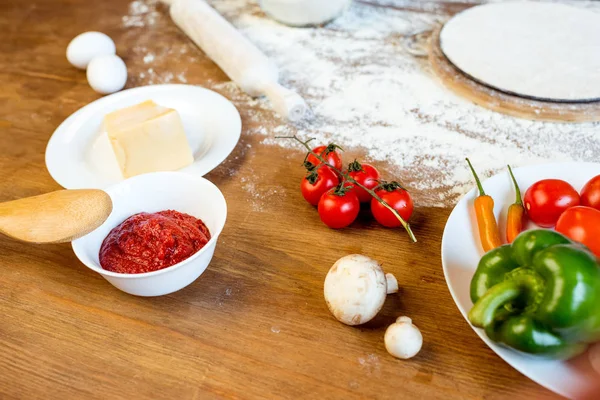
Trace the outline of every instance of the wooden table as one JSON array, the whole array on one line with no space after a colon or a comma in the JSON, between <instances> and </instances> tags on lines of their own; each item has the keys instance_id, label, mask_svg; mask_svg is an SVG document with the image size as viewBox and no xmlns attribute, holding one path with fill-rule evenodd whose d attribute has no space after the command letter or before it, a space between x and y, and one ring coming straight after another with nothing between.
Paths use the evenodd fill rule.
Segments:
<instances>
[{"instance_id":1,"label":"wooden table","mask_svg":"<svg viewBox=\"0 0 600 400\"><path fill-rule=\"evenodd\" d=\"M248 109L240 108L245 130L239 144L228 160L206 177L221 188L229 204L228 221L209 269L192 285L176 293L158 298L139 298L122 293L77 261L69 244L37 246L0 238L0 398L150 398L154 399L219 398L549 398L553 395L520 374L495 355L472 331L449 296L440 264L440 241L449 208L418 208L412 224L420 242L412 245L403 231L383 229L364 216L348 230L328 230L320 221L315 210L302 200L298 190L303 153L260 144L261 137L247 133L255 123L248 118ZM74 0L3 0L0 5L0 202L60 189L44 168L45 144L55 128L72 112L99 97L87 85L84 73L69 66L64 55L67 42L78 33L89 29L100 30L114 37L131 73L142 65L132 57L131 34L120 28L121 17L127 13L128 2L116 0L85 2ZM395 273L402 289L399 296L390 296L379 318L363 327L347 327L336 321L327 310L322 293L323 279L335 259L350 253L362 253L382 261L387 271ZM418 356L410 361L398 361L386 353L382 339L386 327L399 315L411 316L424 335L424 348ZM197 50L197 61L186 73L190 83L223 82L228 78ZM161 45L168 46L188 40L172 26L160 37ZM452 2L446 8L453 13L471 4ZM427 10L425 2L402 2L406 7ZM136 86L135 76L127 85Z\"/></svg>"}]
</instances>

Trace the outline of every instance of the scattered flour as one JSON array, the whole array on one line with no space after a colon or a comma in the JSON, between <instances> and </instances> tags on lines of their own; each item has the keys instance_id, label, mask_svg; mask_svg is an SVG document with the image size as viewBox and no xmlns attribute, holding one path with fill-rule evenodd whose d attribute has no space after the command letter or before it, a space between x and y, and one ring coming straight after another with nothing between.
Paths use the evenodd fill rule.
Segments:
<instances>
[{"instance_id":1,"label":"scattered flour","mask_svg":"<svg viewBox=\"0 0 600 400\"><path fill-rule=\"evenodd\" d=\"M257 185L254 174L250 170L248 177L244 176L240 178L240 180L242 187L249 195L247 200L253 212L261 212L268 209L274 205L284 202L287 194L284 187L280 186L271 186L267 189L259 189L259 185Z\"/></svg>"},{"instance_id":2,"label":"scattered flour","mask_svg":"<svg viewBox=\"0 0 600 400\"><path fill-rule=\"evenodd\" d=\"M237 105L248 123L244 133L265 136L261 143L294 147L293 142L273 139L277 135L298 135L303 138L315 137L320 142L334 141L342 146L361 148L370 160L387 162L394 167L389 171L418 193L419 205L446 206L453 204L460 195L472 187L471 176L463 160L468 155L483 176L501 171L509 162L514 167L528 164L570 160L593 161L600 155L600 123L570 124L544 123L510 117L484 109L459 98L437 81L426 59L414 56L405 48L412 38L446 20L445 8L433 1L407 0L387 0L355 1L345 15L324 27L312 28L293 28L282 25L266 17L255 2L250 0L214 0L209 2L280 66L282 84L300 92L312 109L313 119L294 125L274 117L267 100L250 98L233 83L204 82L205 85L226 95ZM129 16L123 17L123 27L145 26L152 30L158 19L170 20L165 11L156 15L156 1L131 2ZM139 74L140 84L158 83L175 79L182 82L188 80L177 71L161 70L160 75L151 68ZM600 11L600 4L589 1L568 2ZM456 0L456 11L476 1ZM144 57L152 53L159 60L158 50L148 44ZM244 182L243 188L261 198L250 182ZM182 58L188 56L174 52L168 56ZM191 55L198 51L186 44ZM257 211L263 207L255 202Z\"/></svg>"},{"instance_id":3,"label":"scattered flour","mask_svg":"<svg viewBox=\"0 0 600 400\"><path fill-rule=\"evenodd\" d=\"M187 79L184 73L180 73L178 74L177 75L177 80L182 83L187 83Z\"/></svg>"},{"instance_id":4,"label":"scattered flour","mask_svg":"<svg viewBox=\"0 0 600 400\"><path fill-rule=\"evenodd\" d=\"M144 27L150 25L154 25L156 21L160 16L160 13L156 10L156 6L159 0L135 0L129 4L129 14L122 17L122 25L125 27Z\"/></svg>"},{"instance_id":5,"label":"scattered flour","mask_svg":"<svg viewBox=\"0 0 600 400\"><path fill-rule=\"evenodd\" d=\"M148 53L143 59L144 63L148 64L154 61L155 57L153 53Z\"/></svg>"},{"instance_id":6,"label":"scattered flour","mask_svg":"<svg viewBox=\"0 0 600 400\"><path fill-rule=\"evenodd\" d=\"M360 357L358 359L359 364L364 371L369 375L374 375L378 376L380 373L380 367L381 369L380 361L378 356L374 354L369 354L366 358Z\"/></svg>"},{"instance_id":7,"label":"scattered flour","mask_svg":"<svg viewBox=\"0 0 600 400\"><path fill-rule=\"evenodd\" d=\"M168 6L157 0L135 0L128 5L128 15L122 17L121 27L127 30L123 44L131 48L134 55L127 60L129 71L136 85L145 85L171 83L188 83L186 73L189 66L194 64L200 59L200 55L190 42L173 40L172 36L179 33L178 29L172 22L168 14Z\"/></svg>"}]
</instances>

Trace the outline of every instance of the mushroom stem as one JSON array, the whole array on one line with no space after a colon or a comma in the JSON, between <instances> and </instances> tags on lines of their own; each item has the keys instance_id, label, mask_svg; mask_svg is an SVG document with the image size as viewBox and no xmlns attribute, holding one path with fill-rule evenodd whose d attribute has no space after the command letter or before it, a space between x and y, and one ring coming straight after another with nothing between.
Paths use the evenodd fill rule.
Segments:
<instances>
[{"instance_id":1,"label":"mushroom stem","mask_svg":"<svg viewBox=\"0 0 600 400\"><path fill-rule=\"evenodd\" d=\"M397 280L395 276L390 273L386 273L385 275L387 286L387 294L397 293L399 289Z\"/></svg>"}]
</instances>

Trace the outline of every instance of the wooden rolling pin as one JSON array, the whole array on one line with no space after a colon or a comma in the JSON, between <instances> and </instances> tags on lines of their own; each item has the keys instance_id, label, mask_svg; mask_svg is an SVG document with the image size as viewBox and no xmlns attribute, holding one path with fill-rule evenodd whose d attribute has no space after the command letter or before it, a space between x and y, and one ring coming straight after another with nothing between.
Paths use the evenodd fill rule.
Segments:
<instances>
[{"instance_id":1,"label":"wooden rolling pin","mask_svg":"<svg viewBox=\"0 0 600 400\"><path fill-rule=\"evenodd\" d=\"M283 87L279 83L279 74L277 66L264 54L208 4L202 0L162 0L170 6L170 15L177 26L181 29L244 91L255 98L264 95L270 100L275 111L292 121L298 121L306 115L308 108L303 99L296 93Z\"/></svg>"}]
</instances>

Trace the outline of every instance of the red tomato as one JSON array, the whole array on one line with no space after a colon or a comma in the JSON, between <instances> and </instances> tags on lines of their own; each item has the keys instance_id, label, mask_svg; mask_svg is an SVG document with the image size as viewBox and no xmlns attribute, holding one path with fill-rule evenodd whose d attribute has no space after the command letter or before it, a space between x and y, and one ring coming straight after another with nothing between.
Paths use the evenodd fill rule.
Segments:
<instances>
[{"instance_id":1,"label":"red tomato","mask_svg":"<svg viewBox=\"0 0 600 400\"><path fill-rule=\"evenodd\" d=\"M554 226L562 213L569 208L580 205L580 197L576 190L568 183L562 180L554 179L546 179L534 183L526 192L524 198L524 203L529 219L539 226L548 228Z\"/></svg>"},{"instance_id":2,"label":"red tomato","mask_svg":"<svg viewBox=\"0 0 600 400\"><path fill-rule=\"evenodd\" d=\"M345 189L343 193L339 193L337 187L326 192L321 198L318 205L318 210L321 220L330 228L338 229L346 227L352 223L355 220L359 213L360 207L360 203L356 194L352 191Z\"/></svg>"},{"instance_id":3,"label":"red tomato","mask_svg":"<svg viewBox=\"0 0 600 400\"><path fill-rule=\"evenodd\" d=\"M328 162L332 166L340 170L342 169L342 161L340 153L336 149L340 148L336 144L331 144L327 146L319 146L311 150L315 153L318 154ZM319 159L310 153L305 161L310 162L314 167L322 163Z\"/></svg>"},{"instance_id":4,"label":"red tomato","mask_svg":"<svg viewBox=\"0 0 600 400\"><path fill-rule=\"evenodd\" d=\"M583 188L581 192L581 205L591 207L600 210L600 174L590 180Z\"/></svg>"},{"instance_id":5,"label":"red tomato","mask_svg":"<svg viewBox=\"0 0 600 400\"><path fill-rule=\"evenodd\" d=\"M593 208L582 206L577 206L567 209L560 217L556 225L556 230L570 238L587 246L596 256L600 257L600 211Z\"/></svg>"},{"instance_id":6,"label":"red tomato","mask_svg":"<svg viewBox=\"0 0 600 400\"><path fill-rule=\"evenodd\" d=\"M335 187L340 183L336 173L330 168L324 165L313 172L311 172L308 176L303 178L301 184L301 192L306 201L315 206L318 205L321 196L330 189Z\"/></svg>"},{"instance_id":7,"label":"red tomato","mask_svg":"<svg viewBox=\"0 0 600 400\"><path fill-rule=\"evenodd\" d=\"M379 184L380 174L377 169L369 164L362 164L355 160L355 161L349 164L348 169L349 176L351 177L359 183L369 189L374 189ZM368 192L354 184L353 190L356 194L360 202L363 203L371 201L372 197Z\"/></svg>"},{"instance_id":8,"label":"red tomato","mask_svg":"<svg viewBox=\"0 0 600 400\"><path fill-rule=\"evenodd\" d=\"M411 217L414 207L412 199L408 191L404 189L396 182L385 183L385 182L380 185L380 189L376 190L376 194L390 206L399 213L402 218L406 221ZM374 198L371 199L371 211L376 220L382 225L386 227L392 228L401 226L401 223L393 213Z\"/></svg>"}]
</instances>

